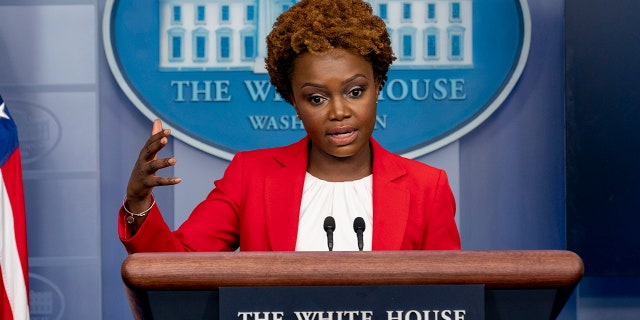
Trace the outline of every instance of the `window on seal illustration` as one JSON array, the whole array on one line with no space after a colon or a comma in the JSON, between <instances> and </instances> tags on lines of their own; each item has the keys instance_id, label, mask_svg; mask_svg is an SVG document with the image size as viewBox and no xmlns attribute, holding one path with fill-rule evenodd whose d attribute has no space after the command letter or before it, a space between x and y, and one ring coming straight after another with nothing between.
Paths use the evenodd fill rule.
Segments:
<instances>
[{"instance_id":1,"label":"window on seal illustration","mask_svg":"<svg viewBox=\"0 0 640 320\"><path fill-rule=\"evenodd\" d=\"M181 28L173 28L168 30L168 40L169 48L168 46L169 54L169 62L183 62L184 60L183 52L184 38L185 31Z\"/></svg>"},{"instance_id":2,"label":"window on seal illustration","mask_svg":"<svg viewBox=\"0 0 640 320\"><path fill-rule=\"evenodd\" d=\"M436 4L434 3L428 3L426 9L427 7L426 18L426 22L437 22L436 8Z\"/></svg>"},{"instance_id":3,"label":"window on seal illustration","mask_svg":"<svg viewBox=\"0 0 640 320\"><path fill-rule=\"evenodd\" d=\"M220 8L220 22L223 23L229 23L230 21L230 6L228 5L222 5Z\"/></svg>"},{"instance_id":4,"label":"window on seal illustration","mask_svg":"<svg viewBox=\"0 0 640 320\"><path fill-rule=\"evenodd\" d=\"M246 22L251 22L251 23L255 22L256 18L255 5L247 5L246 8L246 13L245 18Z\"/></svg>"},{"instance_id":5,"label":"window on seal illustration","mask_svg":"<svg viewBox=\"0 0 640 320\"><path fill-rule=\"evenodd\" d=\"M460 61L464 60L464 28L459 26L455 26L448 29L449 52L448 57L449 61Z\"/></svg>"},{"instance_id":6,"label":"window on seal illustration","mask_svg":"<svg viewBox=\"0 0 640 320\"><path fill-rule=\"evenodd\" d=\"M255 28L249 28L241 32L242 44L242 61L252 61L257 55L257 40Z\"/></svg>"},{"instance_id":7,"label":"window on seal illustration","mask_svg":"<svg viewBox=\"0 0 640 320\"><path fill-rule=\"evenodd\" d=\"M195 23L199 25L207 24L206 23L206 7L203 5L198 5L196 6L195 17Z\"/></svg>"},{"instance_id":8,"label":"window on seal illustration","mask_svg":"<svg viewBox=\"0 0 640 320\"><path fill-rule=\"evenodd\" d=\"M439 40L439 29L434 27L429 27L424 32L424 59L432 61L439 59L439 48L438 44Z\"/></svg>"},{"instance_id":9,"label":"window on seal illustration","mask_svg":"<svg viewBox=\"0 0 640 320\"><path fill-rule=\"evenodd\" d=\"M217 58L218 62L232 62L232 30L229 28L222 28L217 31Z\"/></svg>"},{"instance_id":10,"label":"window on seal illustration","mask_svg":"<svg viewBox=\"0 0 640 320\"><path fill-rule=\"evenodd\" d=\"M458 2L454 2L450 3L450 22L460 22L462 21L461 12L461 4Z\"/></svg>"},{"instance_id":11,"label":"window on seal illustration","mask_svg":"<svg viewBox=\"0 0 640 320\"><path fill-rule=\"evenodd\" d=\"M412 8L411 3L403 3L402 6L402 21L405 22L410 22L412 18L412 14L411 9Z\"/></svg>"},{"instance_id":12,"label":"window on seal illustration","mask_svg":"<svg viewBox=\"0 0 640 320\"><path fill-rule=\"evenodd\" d=\"M208 31L203 28L199 28L194 30L192 35L193 39L193 61L197 63L202 63L208 61L208 49L207 51L208 43Z\"/></svg>"},{"instance_id":13,"label":"window on seal illustration","mask_svg":"<svg viewBox=\"0 0 640 320\"><path fill-rule=\"evenodd\" d=\"M388 19L388 11L387 13L388 7L386 3L382 3L378 5L378 14L381 19L386 20Z\"/></svg>"},{"instance_id":14,"label":"window on seal illustration","mask_svg":"<svg viewBox=\"0 0 640 320\"><path fill-rule=\"evenodd\" d=\"M399 34L400 46L400 53L399 60L404 61L409 61L415 59L415 36L416 32L414 27L404 27L398 30Z\"/></svg>"},{"instance_id":15,"label":"window on seal illustration","mask_svg":"<svg viewBox=\"0 0 640 320\"><path fill-rule=\"evenodd\" d=\"M176 6L172 6L171 23L175 25L176 24L181 24L182 22L182 13L181 6L177 5Z\"/></svg>"}]
</instances>

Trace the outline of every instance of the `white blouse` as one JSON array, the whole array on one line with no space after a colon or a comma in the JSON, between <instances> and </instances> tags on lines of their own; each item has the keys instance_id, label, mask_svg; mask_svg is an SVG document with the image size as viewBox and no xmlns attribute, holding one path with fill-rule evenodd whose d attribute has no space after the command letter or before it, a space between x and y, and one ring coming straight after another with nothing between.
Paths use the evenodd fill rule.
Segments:
<instances>
[{"instance_id":1,"label":"white blouse","mask_svg":"<svg viewBox=\"0 0 640 320\"><path fill-rule=\"evenodd\" d=\"M359 251L357 236L353 227L354 219L361 216L365 222L365 229L363 235L363 251L371 251L372 243L373 211L372 206L372 174L357 181L335 182L330 182L318 179L307 172L305 179L303 190L296 246L296 251L328 251L327 235L324 229L324 221L327 216L333 216L336 226L333 235L333 251Z\"/></svg>"}]
</instances>

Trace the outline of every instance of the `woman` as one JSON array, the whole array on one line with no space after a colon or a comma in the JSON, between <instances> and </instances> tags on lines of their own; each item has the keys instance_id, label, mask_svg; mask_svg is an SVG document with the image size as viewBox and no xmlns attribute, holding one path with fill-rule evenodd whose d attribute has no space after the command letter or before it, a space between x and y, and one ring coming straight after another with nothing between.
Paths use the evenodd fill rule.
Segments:
<instances>
[{"instance_id":1,"label":"woman","mask_svg":"<svg viewBox=\"0 0 640 320\"><path fill-rule=\"evenodd\" d=\"M334 250L359 250L358 241L352 227L355 218L363 218L365 222L362 244L365 250L401 250L460 249L459 234L454 220L455 202L444 171L392 154L380 146L371 136L375 125L378 94L387 79L387 73L394 58L385 24L381 19L373 15L370 5L360 0L310 0L297 3L279 17L267 39L268 54L265 60L272 84L280 95L294 107L308 135L297 143L287 146L238 153L206 199L196 207L188 219L174 233L166 225L152 196L152 187L177 184L181 179L156 176L157 170L175 165L175 158L157 159L157 152L166 145L170 130L163 130L159 120L154 121L152 134L143 148L131 174L125 202L119 213L119 236L129 252L154 251L225 251L229 250L260 251L327 250L327 237L322 225L327 215L335 218Z\"/></svg>"}]
</instances>

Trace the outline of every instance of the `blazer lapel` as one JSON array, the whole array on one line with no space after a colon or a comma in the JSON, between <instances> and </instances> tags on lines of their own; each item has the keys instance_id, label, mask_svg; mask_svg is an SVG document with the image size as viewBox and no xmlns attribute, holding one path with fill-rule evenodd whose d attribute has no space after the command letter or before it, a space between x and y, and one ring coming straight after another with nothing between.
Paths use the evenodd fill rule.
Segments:
<instances>
[{"instance_id":1,"label":"blazer lapel","mask_svg":"<svg viewBox=\"0 0 640 320\"><path fill-rule=\"evenodd\" d=\"M300 208L308 155L307 148L307 140L306 138L282 150L286 151L274 156L273 160L277 162L278 166L265 177L265 209L267 220L268 235L272 251L294 251L297 238Z\"/></svg>"},{"instance_id":2,"label":"blazer lapel","mask_svg":"<svg viewBox=\"0 0 640 320\"><path fill-rule=\"evenodd\" d=\"M409 214L410 193L408 189L397 180L406 174L405 169L394 161L389 152L385 150L376 142L372 140L374 154L373 175L373 229L372 250L400 250L403 239Z\"/></svg>"},{"instance_id":3,"label":"blazer lapel","mask_svg":"<svg viewBox=\"0 0 640 320\"><path fill-rule=\"evenodd\" d=\"M278 164L277 168L265 176L265 210L270 244L273 251L294 251L297 238L300 207L308 157L307 142L306 138L287 148L283 148L284 152L273 157ZM410 195L409 190L396 180L407 174L404 168L396 163L390 153L381 147L376 141L371 139L374 153L373 176L373 214L374 220L372 246L373 250L400 250L408 218Z\"/></svg>"}]
</instances>

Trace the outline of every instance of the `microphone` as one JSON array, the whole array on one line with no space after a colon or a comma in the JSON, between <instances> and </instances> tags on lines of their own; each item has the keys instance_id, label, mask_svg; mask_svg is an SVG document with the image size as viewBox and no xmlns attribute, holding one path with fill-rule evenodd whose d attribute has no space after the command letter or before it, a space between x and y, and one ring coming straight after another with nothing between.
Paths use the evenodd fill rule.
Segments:
<instances>
[{"instance_id":1,"label":"microphone","mask_svg":"<svg viewBox=\"0 0 640 320\"><path fill-rule=\"evenodd\" d=\"M360 251L363 251L363 233L365 229L366 228L364 219L361 217L357 217L354 221L353 228L357 235L358 245Z\"/></svg>"},{"instance_id":2,"label":"microphone","mask_svg":"<svg viewBox=\"0 0 640 320\"><path fill-rule=\"evenodd\" d=\"M335 230L336 226L334 218L330 216L327 216L324 221L324 230L326 231L327 235L328 247L329 251L332 251L333 247L333 231Z\"/></svg>"}]
</instances>

